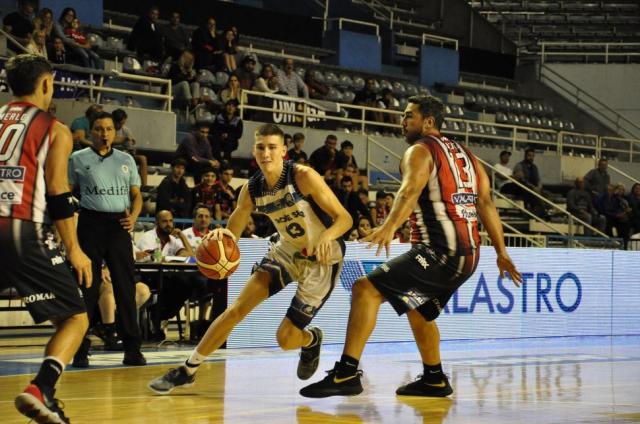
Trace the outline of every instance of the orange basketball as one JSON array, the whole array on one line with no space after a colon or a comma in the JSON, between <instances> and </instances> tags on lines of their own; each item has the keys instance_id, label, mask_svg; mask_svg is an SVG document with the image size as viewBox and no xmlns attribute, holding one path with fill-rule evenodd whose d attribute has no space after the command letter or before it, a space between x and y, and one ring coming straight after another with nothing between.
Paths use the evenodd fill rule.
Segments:
<instances>
[{"instance_id":1,"label":"orange basketball","mask_svg":"<svg viewBox=\"0 0 640 424\"><path fill-rule=\"evenodd\" d=\"M229 235L224 235L221 241L210 239L202 242L196 249L196 261L200 272L209 279L218 280L229 277L238 267L240 260L240 252L237 243Z\"/></svg>"}]
</instances>

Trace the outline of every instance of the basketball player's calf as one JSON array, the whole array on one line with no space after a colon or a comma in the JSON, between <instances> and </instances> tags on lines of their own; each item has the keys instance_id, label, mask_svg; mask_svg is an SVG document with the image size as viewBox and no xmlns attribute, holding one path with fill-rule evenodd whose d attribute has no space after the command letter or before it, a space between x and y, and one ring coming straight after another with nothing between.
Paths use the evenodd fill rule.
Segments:
<instances>
[{"instance_id":1,"label":"basketball player's calf","mask_svg":"<svg viewBox=\"0 0 640 424\"><path fill-rule=\"evenodd\" d=\"M302 380L307 380L314 374L318 367L323 336L322 330L318 327L312 326L308 326L315 314L316 308L305 304L295 296L291 305L277 332L277 340L280 347L284 350L289 350L301 348L300 357L297 369L297 376Z\"/></svg>"}]
</instances>

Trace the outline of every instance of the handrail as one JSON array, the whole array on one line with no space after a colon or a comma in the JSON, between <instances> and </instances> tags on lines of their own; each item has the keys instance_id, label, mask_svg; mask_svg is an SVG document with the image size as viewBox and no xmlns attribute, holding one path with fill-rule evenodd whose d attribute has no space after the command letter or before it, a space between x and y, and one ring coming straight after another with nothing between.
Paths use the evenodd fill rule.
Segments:
<instances>
[{"instance_id":1,"label":"handrail","mask_svg":"<svg viewBox=\"0 0 640 424\"><path fill-rule=\"evenodd\" d=\"M422 44L425 45L427 40L432 40L437 41L441 43L441 45L447 42L452 43L454 44L456 52L458 49L458 43L459 43L457 39L441 36L427 33L423 33L422 36Z\"/></svg>"},{"instance_id":2,"label":"handrail","mask_svg":"<svg viewBox=\"0 0 640 424\"><path fill-rule=\"evenodd\" d=\"M0 34L4 35L6 37L19 47L23 50L21 51L28 53L26 46L25 46L19 41L9 33L4 30L5 29L0 28Z\"/></svg>"},{"instance_id":3,"label":"handrail","mask_svg":"<svg viewBox=\"0 0 640 424\"><path fill-rule=\"evenodd\" d=\"M640 132L640 126L630 120L617 112L612 108L594 96L579 87L560 74L542 63L540 66L539 78L542 83L543 78L554 84L558 89L575 98L575 104L579 107L581 98L581 94L600 108L604 109L611 113L616 117L615 121L605 115L597 108L590 105L583 101L591 109L582 109L598 118L599 117L611 123L616 125L616 132L622 130L636 139L640 138L640 133L636 134L620 126L620 121L627 123ZM558 82L554 81L544 73L548 73L556 77L576 91L575 94L568 89L560 85Z\"/></svg>"},{"instance_id":4,"label":"handrail","mask_svg":"<svg viewBox=\"0 0 640 424\"><path fill-rule=\"evenodd\" d=\"M626 178L632 182L640 184L640 180L637 179L631 176L625 172L614 166L610 164L608 165L608 169L610 169Z\"/></svg>"},{"instance_id":5,"label":"handrail","mask_svg":"<svg viewBox=\"0 0 640 424\"><path fill-rule=\"evenodd\" d=\"M348 18L341 17L337 17L335 18L328 18L325 20L330 21L338 21L338 29L342 31L342 23L345 22L360 24L360 25L374 27L376 30L376 35L379 39L380 37L379 25L369 22L352 19Z\"/></svg>"}]
</instances>

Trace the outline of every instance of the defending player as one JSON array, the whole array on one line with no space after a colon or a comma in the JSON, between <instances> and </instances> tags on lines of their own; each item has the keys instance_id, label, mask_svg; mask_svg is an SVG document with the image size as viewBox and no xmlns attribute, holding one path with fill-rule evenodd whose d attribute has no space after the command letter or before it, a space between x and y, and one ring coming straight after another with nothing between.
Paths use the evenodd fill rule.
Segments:
<instances>
[{"instance_id":1,"label":"defending player","mask_svg":"<svg viewBox=\"0 0 640 424\"><path fill-rule=\"evenodd\" d=\"M491 198L487 175L472 153L459 144L441 135L439 131L443 121L443 103L433 96L418 96L409 98L402 122L406 140L411 145L404 154L401 163L402 183L392 208L385 222L363 240L378 245L378 255L384 246L387 250L396 230L409 217L412 225L411 240L413 246L409 251L383 264L355 282L343 355L325 379L301 389L300 393L307 397L323 397L339 395L357 395L363 391L358 365L366 342L374 328L379 308L384 301L389 301L398 314L407 314L424 365L424 373L415 381L399 388L395 393L401 395L443 397L450 395L453 391L441 366L438 329L435 321L452 295L473 273L478 263L480 240L476 221L479 215L497 253L497 264L502 277L506 271L516 284L520 284L521 276L506 252L500 220Z\"/></svg>"},{"instance_id":2,"label":"defending player","mask_svg":"<svg viewBox=\"0 0 640 424\"><path fill-rule=\"evenodd\" d=\"M53 93L53 81L52 68L45 58L25 53L9 59L6 64L7 79L15 99L0 109L0 270L3 276L0 280L0 288L5 283L16 288L36 323L50 320L57 329L45 348L45 358L35 379L15 400L15 406L23 414L40 423L69 423L54 396L54 387L62 372L78 348L88 327L88 321L83 300L75 280L55 241L50 224L53 220L66 249L66 257L77 273L78 284L90 286L92 279L91 262L79 247L73 217L74 209L67 179L67 165L72 146L72 137L68 128L51 117L47 112Z\"/></svg>"},{"instance_id":3,"label":"defending player","mask_svg":"<svg viewBox=\"0 0 640 424\"><path fill-rule=\"evenodd\" d=\"M345 246L340 238L352 225L352 219L319 174L309 167L283 161L286 151L282 129L272 124L265 124L256 131L253 152L260 169L241 190L236 208L228 220L227 228L214 230L206 238L221 239L224 233L235 238L240 236L254 210L270 217L279 232L279 240L271 248L261 263L255 265L253 274L233 304L211 324L205 335L184 365L170 370L163 376L151 381L148 388L159 394L169 394L175 387L192 385L198 367L209 355L223 344L234 327L261 302L278 292L293 281L298 281L298 289L276 335L279 346L286 351L302 347L297 372L299 379L310 379L318 365L323 332L318 327L307 327L329 296L340 272Z\"/></svg>"}]
</instances>

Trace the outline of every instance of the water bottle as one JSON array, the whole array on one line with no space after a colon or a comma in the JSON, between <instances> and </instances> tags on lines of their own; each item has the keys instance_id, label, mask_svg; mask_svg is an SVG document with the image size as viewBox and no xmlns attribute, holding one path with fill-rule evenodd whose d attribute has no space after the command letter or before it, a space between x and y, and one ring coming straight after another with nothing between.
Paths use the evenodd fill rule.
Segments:
<instances>
[{"instance_id":1,"label":"water bottle","mask_svg":"<svg viewBox=\"0 0 640 424\"><path fill-rule=\"evenodd\" d=\"M153 262L154 262L158 263L162 261L162 257L161 242L159 238L156 238L156 247L153 253Z\"/></svg>"}]
</instances>

